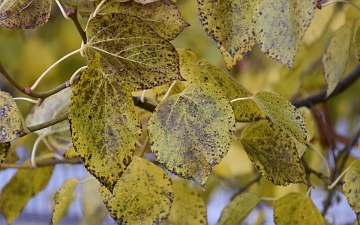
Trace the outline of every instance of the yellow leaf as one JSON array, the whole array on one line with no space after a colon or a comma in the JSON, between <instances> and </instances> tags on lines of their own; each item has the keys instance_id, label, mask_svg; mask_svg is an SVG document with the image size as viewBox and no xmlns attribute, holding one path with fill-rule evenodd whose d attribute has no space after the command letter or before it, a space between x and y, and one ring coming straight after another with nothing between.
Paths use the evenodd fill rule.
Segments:
<instances>
[{"instance_id":1,"label":"yellow leaf","mask_svg":"<svg viewBox=\"0 0 360 225\"><path fill-rule=\"evenodd\" d=\"M305 183L305 171L301 166L299 156L294 142L291 137L278 126L266 120L262 120L251 124L242 134L241 139L244 148L250 159L255 165L256 169L268 180L276 185L287 185L290 183Z\"/></svg>"},{"instance_id":2,"label":"yellow leaf","mask_svg":"<svg viewBox=\"0 0 360 225\"><path fill-rule=\"evenodd\" d=\"M46 23L50 15L51 9L51 0L33 0L29 1L17 0L2 0L0 3L0 26L13 29L31 29L36 28Z\"/></svg>"},{"instance_id":3,"label":"yellow leaf","mask_svg":"<svg viewBox=\"0 0 360 225\"><path fill-rule=\"evenodd\" d=\"M129 166L116 184L112 194L107 188L101 187L100 191L105 204L109 211L112 218L119 224L158 224L166 220L170 212L170 208L174 199L174 192L171 184L171 180L165 171L152 163L142 158L135 156L133 160Z\"/></svg>"},{"instance_id":4,"label":"yellow leaf","mask_svg":"<svg viewBox=\"0 0 360 225\"><path fill-rule=\"evenodd\" d=\"M358 58L356 59L360 59L360 26L359 26L356 31L354 44L355 46L355 56Z\"/></svg>"},{"instance_id":5,"label":"yellow leaf","mask_svg":"<svg viewBox=\"0 0 360 225\"><path fill-rule=\"evenodd\" d=\"M100 59L98 53L90 63L87 69L82 72L80 80L74 88L71 98L69 117L70 125L71 123L72 138L75 150L82 159L85 166L89 172L93 175L104 185L111 190L132 159L135 147L135 143L141 132L139 120L135 110L129 86L120 77L104 73L99 65Z\"/></svg>"},{"instance_id":6,"label":"yellow leaf","mask_svg":"<svg viewBox=\"0 0 360 225\"><path fill-rule=\"evenodd\" d=\"M164 224L207 224L207 217L206 206L203 200L196 191L191 189L185 184L177 180L173 180L174 195L174 201L171 207L170 214L168 220Z\"/></svg>"},{"instance_id":7,"label":"yellow leaf","mask_svg":"<svg viewBox=\"0 0 360 225\"><path fill-rule=\"evenodd\" d=\"M172 95L181 93L185 88L185 84L181 81L171 81L173 82L169 82L161 86L154 87L152 90L155 96L154 96L156 100L160 101L164 99L163 98L168 91L171 86L171 89L168 95L170 96ZM174 84L172 83L177 82Z\"/></svg>"},{"instance_id":8,"label":"yellow leaf","mask_svg":"<svg viewBox=\"0 0 360 225\"><path fill-rule=\"evenodd\" d=\"M256 37L254 29L253 18L253 9L257 1L250 0L230 1L197 0L200 20L206 32L217 44L224 58L228 68L234 66L237 60L241 59L243 55L247 54L256 43Z\"/></svg>"},{"instance_id":9,"label":"yellow leaf","mask_svg":"<svg viewBox=\"0 0 360 225\"><path fill-rule=\"evenodd\" d=\"M243 223L250 213L253 210L260 200L260 198L259 194L255 193L243 193L243 194L236 196L223 210L219 219L217 223L217 225L226 225L243 224Z\"/></svg>"},{"instance_id":10,"label":"yellow leaf","mask_svg":"<svg viewBox=\"0 0 360 225\"><path fill-rule=\"evenodd\" d=\"M86 27L87 42L84 46L84 50L87 58L92 59L96 53L100 53L101 57L100 63L103 70L106 74L115 76L124 83L128 83L132 91L147 89L164 84L173 80L181 80L178 58L177 52L171 43L167 41L139 18L120 14L107 14L105 15L99 15L90 19Z\"/></svg>"},{"instance_id":11,"label":"yellow leaf","mask_svg":"<svg viewBox=\"0 0 360 225\"><path fill-rule=\"evenodd\" d=\"M148 121L148 130L151 149L156 157L157 161L165 165L167 169L183 178L195 181L203 188L212 169L227 153L230 145L231 135L234 131L235 120L232 108L226 98L211 84L196 85L194 84L189 86L180 94L174 95L169 97L160 103Z\"/></svg>"},{"instance_id":12,"label":"yellow leaf","mask_svg":"<svg viewBox=\"0 0 360 225\"><path fill-rule=\"evenodd\" d=\"M360 213L360 182L359 178L360 172L360 160L357 160L353 161L345 175L344 180L343 190L348 202L355 212L355 213L359 215Z\"/></svg>"},{"instance_id":13,"label":"yellow leaf","mask_svg":"<svg viewBox=\"0 0 360 225\"><path fill-rule=\"evenodd\" d=\"M190 50L178 50L180 59L181 71L182 76L186 79L188 84L196 84L211 83L215 85L217 89L221 91L221 93L227 97L231 100L236 98L247 97L253 94L247 90L228 74L223 71L205 60L198 60L195 53ZM266 118L266 114L251 100L245 100L241 101L237 101L232 103L237 122L246 122L255 121L261 119Z\"/></svg>"},{"instance_id":14,"label":"yellow leaf","mask_svg":"<svg viewBox=\"0 0 360 225\"><path fill-rule=\"evenodd\" d=\"M79 181L75 178L70 178L64 182L60 188L56 193L54 197L55 204L51 220L51 225L58 224L63 217L66 213L67 210L73 199L73 192Z\"/></svg>"},{"instance_id":15,"label":"yellow leaf","mask_svg":"<svg viewBox=\"0 0 360 225\"><path fill-rule=\"evenodd\" d=\"M307 133L306 124L303 116L301 112L294 106L288 101L278 94L273 92L268 92L262 91L264 92L259 92L254 95L253 99L257 104L267 115L271 120L274 123L280 127L290 135L303 144L307 145Z\"/></svg>"},{"instance_id":16,"label":"yellow leaf","mask_svg":"<svg viewBox=\"0 0 360 225\"><path fill-rule=\"evenodd\" d=\"M4 143L0 143L0 166L1 164L7 157L11 144L10 142L2 142Z\"/></svg>"},{"instance_id":17,"label":"yellow leaf","mask_svg":"<svg viewBox=\"0 0 360 225\"><path fill-rule=\"evenodd\" d=\"M292 192L281 198L275 202L274 211L274 220L277 225L286 225L290 224L307 225L312 224L321 225L325 224L324 220L321 214L316 207L309 196L306 196L299 193Z\"/></svg>"},{"instance_id":18,"label":"yellow leaf","mask_svg":"<svg viewBox=\"0 0 360 225\"><path fill-rule=\"evenodd\" d=\"M277 0L275 1L260 1L254 11L253 23L257 24L255 25L256 36L260 50L270 58L290 68L292 67L298 47L314 16L316 8L316 1L312 0Z\"/></svg>"},{"instance_id":19,"label":"yellow leaf","mask_svg":"<svg viewBox=\"0 0 360 225\"><path fill-rule=\"evenodd\" d=\"M11 141L11 140L15 139L19 131L21 125L20 118L20 113L18 108L16 104L11 95L5 92L0 91L0 143L7 142Z\"/></svg>"},{"instance_id":20,"label":"yellow leaf","mask_svg":"<svg viewBox=\"0 0 360 225\"><path fill-rule=\"evenodd\" d=\"M108 1L103 4L100 9L98 14L119 13L129 16L134 16L139 18L143 21L141 23L145 24L149 26L156 31L159 35L167 40L171 40L178 36L182 31L185 27L189 26L182 18L180 13L175 4L168 0L161 0L148 4L138 4L142 2L136 1L119 2L117 1Z\"/></svg>"},{"instance_id":21,"label":"yellow leaf","mask_svg":"<svg viewBox=\"0 0 360 225\"><path fill-rule=\"evenodd\" d=\"M64 158L70 159L79 157L78 153L75 151L74 147L70 147L72 148L67 149L64 154Z\"/></svg>"},{"instance_id":22,"label":"yellow leaf","mask_svg":"<svg viewBox=\"0 0 360 225\"><path fill-rule=\"evenodd\" d=\"M323 71L324 75L327 85L327 97L333 92L341 78L346 68L349 56L350 50L350 46L353 34L353 30L354 20L351 20L347 22L336 31L332 37L329 44L326 49L325 53L322 58Z\"/></svg>"}]
</instances>

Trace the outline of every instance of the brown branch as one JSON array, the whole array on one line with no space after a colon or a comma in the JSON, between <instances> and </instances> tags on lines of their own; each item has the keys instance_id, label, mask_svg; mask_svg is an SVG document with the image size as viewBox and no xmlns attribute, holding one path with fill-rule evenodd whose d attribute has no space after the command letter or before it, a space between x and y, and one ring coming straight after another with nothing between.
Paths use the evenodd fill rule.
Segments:
<instances>
[{"instance_id":1,"label":"brown branch","mask_svg":"<svg viewBox=\"0 0 360 225\"><path fill-rule=\"evenodd\" d=\"M301 106L309 107L309 108L314 105L321 102L325 101L336 95L340 93L346 89L357 80L360 76L360 64L358 64L344 79L340 81L331 95L327 98L326 97L326 89L324 89L318 93L303 99L297 100L292 101L292 104L297 107L303 107Z\"/></svg>"},{"instance_id":2,"label":"brown branch","mask_svg":"<svg viewBox=\"0 0 360 225\"><path fill-rule=\"evenodd\" d=\"M67 159L59 160L57 159L46 161L37 162L36 165L38 167L42 167L60 164L81 164L82 162L80 158L79 157L77 158ZM0 166L0 168L7 168L26 169L34 169L34 167L30 164L29 163L23 164L16 164L2 163Z\"/></svg>"},{"instance_id":3,"label":"brown branch","mask_svg":"<svg viewBox=\"0 0 360 225\"><path fill-rule=\"evenodd\" d=\"M340 162L338 167L340 172L344 169L346 162L350 154L350 151L354 145L357 141L360 136L360 127L353 135L350 140L341 151L341 152L343 155Z\"/></svg>"},{"instance_id":4,"label":"brown branch","mask_svg":"<svg viewBox=\"0 0 360 225\"><path fill-rule=\"evenodd\" d=\"M75 25L75 26L77 29L77 30L81 37L84 44L88 43L87 42L87 39L86 34L83 29L80 23L79 22L77 14L77 8L74 8L73 11L68 12L67 15L72 20Z\"/></svg>"}]
</instances>

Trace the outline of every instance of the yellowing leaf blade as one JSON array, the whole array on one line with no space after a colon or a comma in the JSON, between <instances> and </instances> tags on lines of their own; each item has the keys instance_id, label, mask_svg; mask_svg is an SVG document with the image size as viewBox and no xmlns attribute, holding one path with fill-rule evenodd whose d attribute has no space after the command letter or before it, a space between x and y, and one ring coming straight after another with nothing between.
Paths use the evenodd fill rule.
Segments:
<instances>
[{"instance_id":1,"label":"yellowing leaf blade","mask_svg":"<svg viewBox=\"0 0 360 225\"><path fill-rule=\"evenodd\" d=\"M360 58L360 27L359 25L356 31L354 43L355 51L355 55L359 60Z\"/></svg>"},{"instance_id":2,"label":"yellowing leaf blade","mask_svg":"<svg viewBox=\"0 0 360 225\"><path fill-rule=\"evenodd\" d=\"M302 225L314 224L319 225L324 225L325 223L323 218L321 214L314 204L309 196L305 196L299 193L292 192L281 198L275 202L274 211L274 220L277 225L297 224Z\"/></svg>"},{"instance_id":3,"label":"yellowing leaf blade","mask_svg":"<svg viewBox=\"0 0 360 225\"><path fill-rule=\"evenodd\" d=\"M344 183L343 187L344 193L350 206L352 207L356 214L360 215L360 194L359 196L360 190L359 178L360 172L360 160L356 160L354 161L353 161L349 168L344 177Z\"/></svg>"},{"instance_id":4,"label":"yellowing leaf blade","mask_svg":"<svg viewBox=\"0 0 360 225\"><path fill-rule=\"evenodd\" d=\"M56 193L54 197L55 204L51 220L51 225L54 225L58 223L63 217L65 215L68 208L73 199L73 192L78 183L78 180L74 178L70 178L64 182L60 188Z\"/></svg>"},{"instance_id":5,"label":"yellowing leaf blade","mask_svg":"<svg viewBox=\"0 0 360 225\"><path fill-rule=\"evenodd\" d=\"M352 41L353 27L354 21L352 20L347 22L336 31L332 37L328 46L327 47L322 59L323 71L324 75L327 85L327 97L333 92L341 78L346 68L348 59L349 58L351 39Z\"/></svg>"},{"instance_id":6,"label":"yellowing leaf blade","mask_svg":"<svg viewBox=\"0 0 360 225\"><path fill-rule=\"evenodd\" d=\"M9 142L2 142L4 143L0 143L0 166L1 164L6 158L11 145L11 143Z\"/></svg>"},{"instance_id":7,"label":"yellowing leaf blade","mask_svg":"<svg viewBox=\"0 0 360 225\"><path fill-rule=\"evenodd\" d=\"M267 115L271 120L272 122L276 124L280 127L290 135L303 144L307 145L307 133L306 124L303 116L301 112L293 105L288 101L278 94L273 92L268 92L262 91L264 92L259 92L254 95L253 99L257 104Z\"/></svg>"},{"instance_id":8,"label":"yellowing leaf blade","mask_svg":"<svg viewBox=\"0 0 360 225\"><path fill-rule=\"evenodd\" d=\"M19 0L0 0L0 26L13 29L31 29L36 28L46 23L50 15L51 9L51 0L29 0L25 1Z\"/></svg>"},{"instance_id":9,"label":"yellowing leaf blade","mask_svg":"<svg viewBox=\"0 0 360 225\"><path fill-rule=\"evenodd\" d=\"M13 99L11 95L5 92L0 91L0 143L7 142L11 141L11 140L15 139L19 131L21 125L20 118L20 113L16 104Z\"/></svg>"},{"instance_id":10,"label":"yellowing leaf blade","mask_svg":"<svg viewBox=\"0 0 360 225\"><path fill-rule=\"evenodd\" d=\"M159 104L155 111L150 117L148 121L148 130L151 149L159 162L165 165L167 169L183 178L193 180L204 188L207 179L213 167L218 164L223 157L227 154L230 144L232 134L234 130L235 121L233 111L227 99L211 84L197 85L193 84L188 86L181 94L175 95L169 97Z\"/></svg>"},{"instance_id":11,"label":"yellowing leaf blade","mask_svg":"<svg viewBox=\"0 0 360 225\"><path fill-rule=\"evenodd\" d=\"M250 160L254 163L257 170L268 180L276 185L287 185L290 183L305 183L305 171L301 166L299 156L294 142L291 137L278 126L266 120L261 120L251 124L248 128L246 128L241 137L241 142Z\"/></svg>"},{"instance_id":12,"label":"yellowing leaf blade","mask_svg":"<svg viewBox=\"0 0 360 225\"><path fill-rule=\"evenodd\" d=\"M130 89L127 84L117 76L105 74L99 65L100 58L98 54L90 63L88 68L81 75L80 80L74 88L71 98L69 118L74 146L75 150L82 159L85 166L89 172L93 175L104 185L111 190L132 159L135 147L135 143L141 132L139 120L133 102Z\"/></svg>"},{"instance_id":13,"label":"yellowing leaf blade","mask_svg":"<svg viewBox=\"0 0 360 225\"><path fill-rule=\"evenodd\" d=\"M84 46L87 59L92 59L97 52L101 57L100 63L102 68L105 73L115 75L120 79L129 84L132 91L152 88L166 83L173 80L182 80L180 74L178 56L176 51L172 44L160 36L149 26L137 17L128 16L120 14L108 14L97 16L89 20L86 28L87 44Z\"/></svg>"},{"instance_id":14,"label":"yellowing leaf blade","mask_svg":"<svg viewBox=\"0 0 360 225\"><path fill-rule=\"evenodd\" d=\"M104 187L101 187L100 191L105 204L109 211L112 218L119 224L159 224L167 219L174 197L174 192L171 183L171 179L162 169L150 162L142 158L135 156L133 160L129 166L116 184L112 193Z\"/></svg>"},{"instance_id":15,"label":"yellowing leaf blade","mask_svg":"<svg viewBox=\"0 0 360 225\"><path fill-rule=\"evenodd\" d=\"M314 16L316 8L316 0L278 0L276 1L260 1L255 10L254 15L254 20L257 40L261 51L272 59L290 68L292 67L298 47Z\"/></svg>"}]
</instances>

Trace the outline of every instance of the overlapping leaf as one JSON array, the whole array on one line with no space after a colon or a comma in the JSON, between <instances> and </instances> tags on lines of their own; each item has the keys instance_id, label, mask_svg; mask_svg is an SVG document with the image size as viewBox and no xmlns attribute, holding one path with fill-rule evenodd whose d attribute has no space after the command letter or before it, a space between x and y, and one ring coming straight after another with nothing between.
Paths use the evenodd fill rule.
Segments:
<instances>
[{"instance_id":1,"label":"overlapping leaf","mask_svg":"<svg viewBox=\"0 0 360 225\"><path fill-rule=\"evenodd\" d=\"M206 32L217 44L229 69L236 63L236 61L242 58L242 55L247 54L256 43L256 38L254 30L256 28L252 22L253 16L253 9L257 1L250 0L230 1L197 0L200 20Z\"/></svg>"},{"instance_id":2,"label":"overlapping leaf","mask_svg":"<svg viewBox=\"0 0 360 225\"><path fill-rule=\"evenodd\" d=\"M0 91L0 143L7 142L11 141L11 140L15 139L19 131L21 125L20 118L20 113L15 102L14 101L11 95L5 92Z\"/></svg>"},{"instance_id":3,"label":"overlapping leaf","mask_svg":"<svg viewBox=\"0 0 360 225\"><path fill-rule=\"evenodd\" d=\"M112 218L119 224L159 224L167 219L170 212L170 208L174 198L174 192L171 184L171 180L165 171L152 163L142 158L135 156L133 160L119 180L116 184L112 194L107 188L101 187L100 191L105 204L109 211Z\"/></svg>"},{"instance_id":4,"label":"overlapping leaf","mask_svg":"<svg viewBox=\"0 0 360 225\"><path fill-rule=\"evenodd\" d=\"M130 84L130 90L139 90L151 88L161 85L173 80L181 80L179 69L178 55L172 44L163 38L149 26L139 18L120 14L108 14L97 16L89 20L86 28L87 44L83 46L87 59L92 59L96 53L100 53L101 57L101 66L104 72L108 74L117 75L118 79Z\"/></svg>"},{"instance_id":5,"label":"overlapping leaf","mask_svg":"<svg viewBox=\"0 0 360 225\"><path fill-rule=\"evenodd\" d=\"M100 66L100 58L98 53L90 63L88 68L82 72L80 80L75 87L71 98L69 118L71 126L73 144L77 153L81 157L86 168L93 175L104 185L111 190L132 159L136 141L140 133L140 125L133 102L130 89L127 83L118 76L110 75L103 72Z\"/></svg>"},{"instance_id":6,"label":"overlapping leaf","mask_svg":"<svg viewBox=\"0 0 360 225\"><path fill-rule=\"evenodd\" d=\"M0 143L0 166L1 164L5 159L6 158L11 145L11 143L9 142L2 142L4 143Z\"/></svg>"},{"instance_id":7,"label":"overlapping leaf","mask_svg":"<svg viewBox=\"0 0 360 225\"><path fill-rule=\"evenodd\" d=\"M259 92L254 95L253 99L261 109L265 112L272 122L276 124L293 137L297 140L307 146L307 133L306 124L303 116L301 112L293 105L288 101L278 94L273 92L268 92L262 91L264 92Z\"/></svg>"},{"instance_id":8,"label":"overlapping leaf","mask_svg":"<svg viewBox=\"0 0 360 225\"><path fill-rule=\"evenodd\" d=\"M243 224L243 223L250 213L260 201L260 197L259 194L255 193L243 193L243 194L236 196L223 210L219 219L217 223L217 225L224 225Z\"/></svg>"},{"instance_id":9,"label":"overlapping leaf","mask_svg":"<svg viewBox=\"0 0 360 225\"><path fill-rule=\"evenodd\" d=\"M350 45L352 40L353 32L354 20L352 20L347 22L336 31L332 37L328 46L327 47L322 59L323 71L324 75L327 85L327 97L331 94L336 87L344 72L346 68L349 56L350 50Z\"/></svg>"},{"instance_id":10,"label":"overlapping leaf","mask_svg":"<svg viewBox=\"0 0 360 225\"><path fill-rule=\"evenodd\" d=\"M167 40L171 40L178 36L188 25L182 18L180 12L172 1L168 0L161 0L148 4L140 4L135 1L120 2L118 1L108 1L103 4L99 10L99 14L112 13L120 13L129 16L135 16L141 19L143 23L149 26L155 30L159 35Z\"/></svg>"},{"instance_id":11,"label":"overlapping leaf","mask_svg":"<svg viewBox=\"0 0 360 225\"><path fill-rule=\"evenodd\" d=\"M50 15L51 9L51 0L0 0L0 26L8 28L17 29L31 29L36 28L46 23Z\"/></svg>"},{"instance_id":12,"label":"overlapping leaf","mask_svg":"<svg viewBox=\"0 0 360 225\"><path fill-rule=\"evenodd\" d=\"M186 79L188 84L196 84L211 83L217 86L215 87L220 90L222 94L229 98L230 100L238 98L251 96L252 94L229 75L220 69L205 60L199 60L194 52L190 50L184 50L182 49L178 51L180 59L181 71L181 75ZM234 112L237 122L248 122L255 121L261 119L266 118L266 114L251 100L244 100L242 101L237 101L231 104L234 108Z\"/></svg>"},{"instance_id":13,"label":"overlapping leaf","mask_svg":"<svg viewBox=\"0 0 360 225\"><path fill-rule=\"evenodd\" d=\"M187 185L173 179L173 186L175 195L173 204L172 204L168 220L163 225L180 224L207 224L207 217L206 206L204 201L198 193L187 186Z\"/></svg>"},{"instance_id":14,"label":"overlapping leaf","mask_svg":"<svg viewBox=\"0 0 360 225\"><path fill-rule=\"evenodd\" d=\"M54 166L48 166L46 167L42 167L36 168L32 170L18 170L16 174L12 178L5 186L2 190L0 198L0 210L6 219L6 221L10 224L16 219L23 209L31 197L35 195L39 192L44 188L45 188L53 172Z\"/></svg>"},{"instance_id":15,"label":"overlapping leaf","mask_svg":"<svg viewBox=\"0 0 360 225\"><path fill-rule=\"evenodd\" d=\"M353 161L345 175L344 180L343 190L348 202L355 212L359 215L360 213L360 181L359 177L360 173L360 160L356 160L354 161Z\"/></svg>"},{"instance_id":16,"label":"overlapping leaf","mask_svg":"<svg viewBox=\"0 0 360 225\"><path fill-rule=\"evenodd\" d=\"M290 136L277 125L266 120L261 120L251 124L248 128L246 128L241 137L241 142L250 160L254 163L257 170L269 181L277 185L287 185L291 183L305 183L304 174L305 176L305 171L301 166L299 156L294 142Z\"/></svg>"},{"instance_id":17,"label":"overlapping leaf","mask_svg":"<svg viewBox=\"0 0 360 225\"><path fill-rule=\"evenodd\" d=\"M69 111L69 106L70 98L73 88L69 87L45 99L45 101L39 106L35 105L27 116L25 121L27 126L31 126L46 122L57 117L58 116ZM71 136L69 122L66 120L52 126L36 131L34 131L40 135L46 133L48 134L45 137L49 144L55 148L64 150L68 149L71 143Z\"/></svg>"},{"instance_id":18,"label":"overlapping leaf","mask_svg":"<svg viewBox=\"0 0 360 225\"><path fill-rule=\"evenodd\" d=\"M275 202L274 211L274 220L277 225L297 224L302 225L314 224L319 225L324 225L325 223L323 218L321 214L312 201L310 197L299 193L292 192L281 198Z\"/></svg>"},{"instance_id":19,"label":"overlapping leaf","mask_svg":"<svg viewBox=\"0 0 360 225\"><path fill-rule=\"evenodd\" d=\"M211 84L196 85L192 84L187 87L181 94L174 95L169 97L160 103L148 121L148 130L151 148L157 160L161 163L165 165L167 169L183 178L193 180L204 188L207 179L212 169L227 153L230 145L231 135L234 130L235 120L232 108L226 98Z\"/></svg>"},{"instance_id":20,"label":"overlapping leaf","mask_svg":"<svg viewBox=\"0 0 360 225\"><path fill-rule=\"evenodd\" d=\"M79 181L75 178L70 178L64 182L60 188L56 193L54 197L55 203L55 204L51 220L51 225L54 225L58 223L63 217L65 215L68 208L73 199L73 192Z\"/></svg>"}]
</instances>

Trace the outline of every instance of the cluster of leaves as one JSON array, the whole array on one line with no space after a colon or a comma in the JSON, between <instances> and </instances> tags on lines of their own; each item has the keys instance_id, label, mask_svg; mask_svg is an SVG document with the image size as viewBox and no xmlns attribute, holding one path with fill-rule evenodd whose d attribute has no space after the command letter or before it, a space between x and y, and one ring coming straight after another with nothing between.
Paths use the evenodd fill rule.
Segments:
<instances>
[{"instance_id":1,"label":"cluster of leaves","mask_svg":"<svg viewBox=\"0 0 360 225\"><path fill-rule=\"evenodd\" d=\"M68 6L83 8L82 14L88 17L83 43L80 51L88 61L87 67L81 71L73 87L49 97L27 117L25 127L43 123L69 111L68 120L37 132L53 149L67 149L64 157L80 157L84 166L100 183L99 191L109 213L118 224L131 224L135 223L154 224L164 223L169 224L207 224L206 209L203 199L187 186L170 176L168 171L184 179L193 181L204 189L212 170L228 154L237 123L249 123L239 138L245 151L257 170L269 181L276 185L287 185L293 183L306 183L305 170L299 161L312 137L308 134L309 118L282 96L273 92L261 91L254 94L247 90L227 73L203 59L199 59L193 51L175 48L170 41L177 37L188 25L182 18L176 6L170 0L148 1L94 1L95 10L89 12L88 1L63 2ZM217 44L229 69L258 43L262 53L291 68L301 41L314 16L317 2L312 0L303 1L245 0L238 2L198 1L199 18L206 32ZM1 192L0 209L9 223L13 222L30 198L46 186L54 166L34 169L26 179L40 179L34 187L24 188L27 181L21 179L23 171L19 171ZM46 23L50 15L51 1L34 0L25 5L17 1L3 0L0 4L0 26L15 29L36 28ZM350 46L352 41L355 20L348 22L335 32L324 55L323 64L328 96L334 91L346 67ZM309 220L323 225L325 221L307 194L291 193L276 201L274 208L274 219L277 224L287 224L296 221L307 225ZM21 119L20 113L12 97L8 93L0 92L0 163L7 158L11 142L20 133ZM258 193L244 193L235 197L223 211L217 224L241 224L262 198ZM56 224L64 214L72 199L72 193L79 182L74 178L65 182L56 195L52 224ZM343 190L355 212L359 214L358 188L354 180L359 174L359 161L354 161L346 174ZM150 90L156 96L151 103L154 108L146 122L141 121L133 96L135 91ZM157 164L134 152L140 135L146 136ZM31 163L34 167L49 152L43 152L38 157L33 149ZM20 202L8 197L13 190L19 190L18 196L26 196ZM359 44L355 41L356 53L359 57ZM359 38L360 33L358 29L355 40Z\"/></svg>"}]
</instances>

